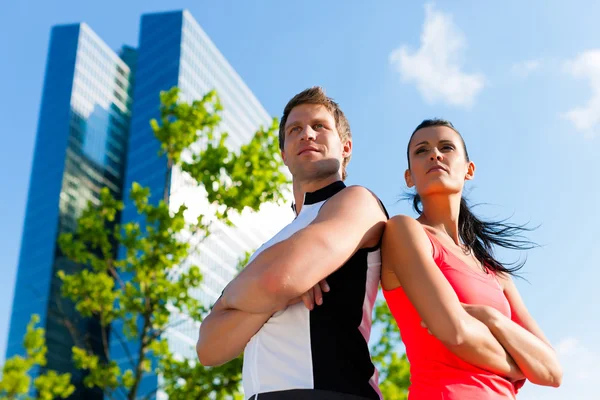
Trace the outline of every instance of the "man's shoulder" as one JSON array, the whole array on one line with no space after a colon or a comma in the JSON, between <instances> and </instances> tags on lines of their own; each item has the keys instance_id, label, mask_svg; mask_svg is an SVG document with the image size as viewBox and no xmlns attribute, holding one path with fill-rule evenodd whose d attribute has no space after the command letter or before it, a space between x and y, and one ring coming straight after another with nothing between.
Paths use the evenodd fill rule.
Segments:
<instances>
[{"instance_id":1,"label":"man's shoulder","mask_svg":"<svg viewBox=\"0 0 600 400\"><path fill-rule=\"evenodd\" d=\"M357 213L366 212L373 212L377 213L379 211L384 214L386 219L389 219L389 215L382 201L373 191L362 185L351 185L342 190L328 200L333 203L331 206L343 207L348 208Z\"/></svg>"},{"instance_id":2,"label":"man's shoulder","mask_svg":"<svg viewBox=\"0 0 600 400\"><path fill-rule=\"evenodd\" d=\"M363 185L360 185L356 184L358 185L351 185L346 187L346 190L353 192L362 193L366 195L369 195L378 198L378 196L370 189Z\"/></svg>"}]
</instances>

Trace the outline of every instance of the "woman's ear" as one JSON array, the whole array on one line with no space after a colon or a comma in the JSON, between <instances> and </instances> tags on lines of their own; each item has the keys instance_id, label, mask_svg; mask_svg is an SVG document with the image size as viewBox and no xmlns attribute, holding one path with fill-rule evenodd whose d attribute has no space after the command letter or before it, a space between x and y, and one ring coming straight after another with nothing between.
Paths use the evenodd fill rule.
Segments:
<instances>
[{"instance_id":1,"label":"woman's ear","mask_svg":"<svg viewBox=\"0 0 600 400\"><path fill-rule=\"evenodd\" d=\"M472 180L474 177L476 168L475 164L471 161L468 163L467 170L467 171L465 175L465 180Z\"/></svg>"},{"instance_id":2,"label":"woman's ear","mask_svg":"<svg viewBox=\"0 0 600 400\"><path fill-rule=\"evenodd\" d=\"M407 169L404 174L406 184L408 188L410 188L414 187L414 183L409 169Z\"/></svg>"}]
</instances>

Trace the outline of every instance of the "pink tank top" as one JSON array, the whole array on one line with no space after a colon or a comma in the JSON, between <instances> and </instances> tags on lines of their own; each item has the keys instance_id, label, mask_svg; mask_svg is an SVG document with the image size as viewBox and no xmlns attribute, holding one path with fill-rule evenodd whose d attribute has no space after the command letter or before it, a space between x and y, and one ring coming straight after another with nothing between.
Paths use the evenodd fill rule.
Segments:
<instances>
[{"instance_id":1,"label":"pink tank top","mask_svg":"<svg viewBox=\"0 0 600 400\"><path fill-rule=\"evenodd\" d=\"M420 326L421 319L401 287L391 290L382 290L388 305L398 325L406 348L407 357L410 362L411 384L409 391L409 400L470 400L515 399L516 391L523 385L524 381L514 384L502 377L463 361L451 352L437 339ZM455 291L462 303L487 305L493 307L509 318L511 317L510 305L493 271L475 271L442 245L431 233L425 230L433 246L433 259Z\"/></svg>"}]
</instances>

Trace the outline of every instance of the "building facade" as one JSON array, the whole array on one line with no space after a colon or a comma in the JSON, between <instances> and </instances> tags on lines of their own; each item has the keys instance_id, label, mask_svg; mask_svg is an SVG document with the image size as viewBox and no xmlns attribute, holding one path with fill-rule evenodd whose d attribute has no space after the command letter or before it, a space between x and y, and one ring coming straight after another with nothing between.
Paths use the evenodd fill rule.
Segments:
<instances>
[{"instance_id":1,"label":"building facade","mask_svg":"<svg viewBox=\"0 0 600 400\"><path fill-rule=\"evenodd\" d=\"M148 122L153 118L159 118L159 92L176 86L180 88L180 99L192 102L215 88L223 106L222 121L218 129L228 133L228 146L234 150L249 141L261 126L270 126L273 120L256 98L188 11L178 11L143 15L141 21L132 119L125 187L129 189L134 181L150 188L152 203L161 200L167 184L170 209L177 210L182 203L188 207L188 216L192 219L201 213L210 215L211 211L203 190L188 176L176 168L167 176L166 159L156 157L160 147ZM290 207L265 204L259 213L248 212L232 218L235 225L233 229L215 221L212 234L197 248L189 263L201 266L204 282L194 295L206 305L214 303L227 283L235 276L239 260L249 251L256 249L294 217ZM195 358L195 345L198 336L199 324L186 316L173 314L172 328L166 334L172 351L183 357ZM128 359L122 345L116 341L111 341L111 357L126 368ZM141 382L140 393L149 393L160 383L160 376L149 375ZM132 203L126 200L122 217L123 222L138 221L138 215ZM120 328L117 322L112 329ZM129 352L135 354L133 346Z\"/></svg>"},{"instance_id":2,"label":"building facade","mask_svg":"<svg viewBox=\"0 0 600 400\"><path fill-rule=\"evenodd\" d=\"M51 36L14 298L7 353L7 358L22 352L21 342L31 314L39 314L47 333L49 369L73 373L78 389L73 398L90 399L101 398L101 392L81 389L82 373L73 370L71 360L72 339L62 320L66 317L76 321L79 331L90 336L98 353L103 351L98 323L93 320L80 320L72 308L60 300L60 282L56 276L58 270L72 271L82 268L62 258L56 242L60 233L74 231L78 217L89 201L96 202L101 188L108 187L116 198L125 200L125 207L119 219L124 223L138 221L139 217L127 194L134 181L151 189L153 203L160 201L167 189L171 209L176 210L182 203L187 205L190 218L201 213L212 214L205 193L190 177L176 168L167 172L166 158L158 158L159 144L148 121L159 116L160 92L178 85L183 101L197 100L210 90L216 89L224 109L219 130L228 133L228 145L234 149L249 141L260 126L271 126L271 117L188 11L178 11L142 15L138 48L124 47L117 55L85 23L53 27ZM195 249L190 263L202 267L203 285L193 294L209 307L236 273L239 260L266 241L294 217L291 207L265 204L259 213L246 212L232 217L235 227L228 227L215 220L211 235ZM178 356L194 358L199 323L184 315L173 314L174 327L165 334L172 349ZM116 360L123 369L131 368L124 348L111 334L109 342L110 358ZM154 393L161 377L149 374L141 383L139 394ZM118 321L110 327L113 333L122 329ZM134 354L135 344L127 343Z\"/></svg>"},{"instance_id":3,"label":"building facade","mask_svg":"<svg viewBox=\"0 0 600 400\"><path fill-rule=\"evenodd\" d=\"M72 369L71 357L72 337L63 320L68 319L79 332L89 335L94 347L101 352L99 324L92 319L82 320L60 296L60 281L56 275L58 270L72 271L82 267L69 262L61 255L57 243L58 235L75 230L77 219L89 201L97 202L101 188L108 187L115 197L121 199L131 111L131 70L128 64L112 50L85 24L54 26L51 35L32 168L7 347L7 358L22 352L22 340L31 314L40 314L41 324L46 330L48 369L73 373L74 382L80 386L82 375ZM100 398L101 393L80 389L72 398ZM120 54L131 63L135 60L135 50L125 47Z\"/></svg>"}]
</instances>

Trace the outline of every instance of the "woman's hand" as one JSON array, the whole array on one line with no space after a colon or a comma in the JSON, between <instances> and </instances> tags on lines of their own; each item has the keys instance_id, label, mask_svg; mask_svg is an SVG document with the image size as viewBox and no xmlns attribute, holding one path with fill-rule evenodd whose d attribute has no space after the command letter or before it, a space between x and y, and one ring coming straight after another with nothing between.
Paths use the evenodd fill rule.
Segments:
<instances>
[{"instance_id":1,"label":"woman's hand","mask_svg":"<svg viewBox=\"0 0 600 400\"><path fill-rule=\"evenodd\" d=\"M484 305L460 303L461 305L468 314L490 328L503 316L499 311L492 307ZM513 383L519 382L518 387L522 386L525 376L520 369L516 369L513 373L505 377ZM421 325L423 328L427 328L426 322L421 321ZM432 334L429 328L427 333Z\"/></svg>"},{"instance_id":2,"label":"woman's hand","mask_svg":"<svg viewBox=\"0 0 600 400\"><path fill-rule=\"evenodd\" d=\"M495 321L499 314L499 311L492 307L484 305L471 304L461 303L464 309L473 317L483 323L488 327Z\"/></svg>"},{"instance_id":3,"label":"woman's hand","mask_svg":"<svg viewBox=\"0 0 600 400\"><path fill-rule=\"evenodd\" d=\"M471 304L461 303L462 306L469 315L478 320L484 324L489 327L496 319L498 315L499 311L490 306L482 305ZM421 326L424 328L428 328L424 321L421 321ZM432 334L432 332L428 329L428 333Z\"/></svg>"}]
</instances>

